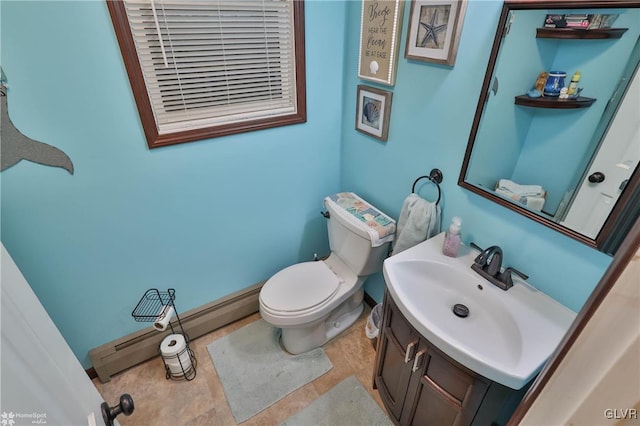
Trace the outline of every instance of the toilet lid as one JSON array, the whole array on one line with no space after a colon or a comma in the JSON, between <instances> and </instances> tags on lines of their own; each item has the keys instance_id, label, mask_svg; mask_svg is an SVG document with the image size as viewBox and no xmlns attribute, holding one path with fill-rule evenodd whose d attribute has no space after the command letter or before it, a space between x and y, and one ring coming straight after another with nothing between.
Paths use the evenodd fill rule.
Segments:
<instances>
[{"instance_id":1,"label":"toilet lid","mask_svg":"<svg viewBox=\"0 0 640 426\"><path fill-rule=\"evenodd\" d=\"M323 261L315 261L292 265L278 272L267 281L261 290L260 297L265 305L271 309L286 312L294 312L308 309L321 304L337 292L340 282L339 278L331 271Z\"/></svg>"}]
</instances>

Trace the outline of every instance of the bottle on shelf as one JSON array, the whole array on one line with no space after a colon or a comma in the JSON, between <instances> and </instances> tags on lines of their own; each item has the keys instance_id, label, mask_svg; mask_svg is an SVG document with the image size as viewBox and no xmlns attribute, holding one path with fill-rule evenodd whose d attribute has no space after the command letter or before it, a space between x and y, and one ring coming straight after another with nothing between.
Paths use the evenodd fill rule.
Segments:
<instances>
[{"instance_id":1,"label":"bottle on shelf","mask_svg":"<svg viewBox=\"0 0 640 426\"><path fill-rule=\"evenodd\" d=\"M570 82L568 86L567 95L572 96L573 96L577 95L578 87L578 83L581 77L580 71L576 71L573 75Z\"/></svg>"}]
</instances>

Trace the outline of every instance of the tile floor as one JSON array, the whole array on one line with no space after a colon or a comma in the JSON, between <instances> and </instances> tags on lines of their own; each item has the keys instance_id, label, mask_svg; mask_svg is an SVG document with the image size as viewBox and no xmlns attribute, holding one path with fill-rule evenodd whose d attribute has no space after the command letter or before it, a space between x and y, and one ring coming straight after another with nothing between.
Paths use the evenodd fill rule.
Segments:
<instances>
[{"instance_id":1,"label":"tile floor","mask_svg":"<svg viewBox=\"0 0 640 426\"><path fill-rule=\"evenodd\" d=\"M110 405L115 405L122 393L130 393L136 406L134 412L129 418L121 414L117 419L124 426L132 425L151 426L176 425L193 426L199 425L214 426L237 425L228 405L220 382L206 347L214 340L260 318L257 313L192 341L191 345L197 361L197 377L191 381L166 381L162 360L159 356L139 365L113 376L110 382L103 384L97 379L93 381L99 392ZM372 380L375 352L364 331L370 309L366 306L363 314L353 326L326 344L324 348L334 367L329 372L285 397L267 409L246 421L241 425L276 425L300 410L341 381L351 375L355 375L378 403L382 407L377 390L372 389Z\"/></svg>"}]
</instances>

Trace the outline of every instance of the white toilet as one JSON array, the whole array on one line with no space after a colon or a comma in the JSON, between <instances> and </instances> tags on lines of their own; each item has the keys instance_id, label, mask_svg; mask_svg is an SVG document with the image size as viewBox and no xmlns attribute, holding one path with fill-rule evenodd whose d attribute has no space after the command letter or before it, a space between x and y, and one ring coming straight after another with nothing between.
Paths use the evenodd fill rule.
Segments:
<instances>
[{"instance_id":1,"label":"white toilet","mask_svg":"<svg viewBox=\"0 0 640 426\"><path fill-rule=\"evenodd\" d=\"M299 354L321 346L353 324L363 311L363 284L368 276L381 270L382 264L389 251L389 246L395 234L395 221L353 193L345 192L324 198L324 204L329 214L328 227L331 254L326 260L305 262L290 266L276 273L262 287L259 298L260 313L263 319L274 326L282 329L282 345L290 353Z\"/></svg>"}]
</instances>

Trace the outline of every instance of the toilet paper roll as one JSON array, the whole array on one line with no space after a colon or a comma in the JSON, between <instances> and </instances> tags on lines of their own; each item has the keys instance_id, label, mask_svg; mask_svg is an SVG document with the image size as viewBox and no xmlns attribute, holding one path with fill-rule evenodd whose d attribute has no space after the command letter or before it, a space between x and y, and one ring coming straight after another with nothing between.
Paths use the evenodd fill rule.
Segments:
<instances>
[{"instance_id":1,"label":"toilet paper roll","mask_svg":"<svg viewBox=\"0 0 640 426\"><path fill-rule=\"evenodd\" d=\"M165 331L171 319L174 314L174 309L172 306L168 306L164 305L161 309L158 316L155 321L153 326L156 330L161 331Z\"/></svg>"},{"instance_id":2,"label":"toilet paper roll","mask_svg":"<svg viewBox=\"0 0 640 426\"><path fill-rule=\"evenodd\" d=\"M169 369L172 375L179 376L183 375L191 369L192 365L189 351L187 347L185 337L181 334L172 334L163 339L160 348L162 358Z\"/></svg>"}]
</instances>

